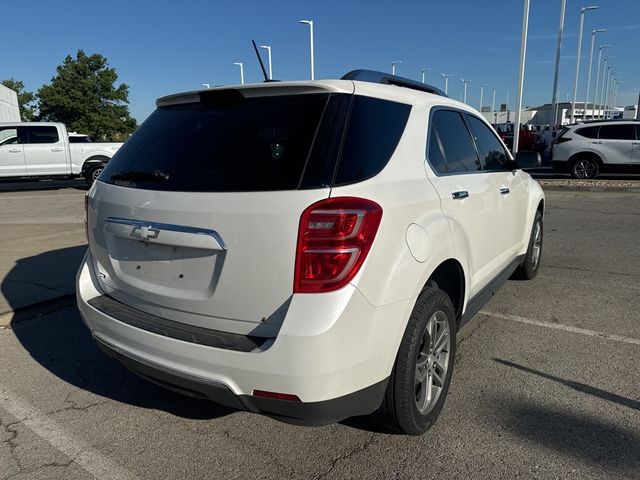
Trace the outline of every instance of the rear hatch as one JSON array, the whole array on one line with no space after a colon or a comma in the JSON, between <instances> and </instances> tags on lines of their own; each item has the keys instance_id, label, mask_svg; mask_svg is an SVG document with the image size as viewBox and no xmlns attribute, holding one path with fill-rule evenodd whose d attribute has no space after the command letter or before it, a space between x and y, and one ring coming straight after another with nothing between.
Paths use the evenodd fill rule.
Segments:
<instances>
[{"instance_id":1,"label":"rear hatch","mask_svg":"<svg viewBox=\"0 0 640 480\"><path fill-rule=\"evenodd\" d=\"M378 174L389 161L402 135L410 110L410 105L353 94L353 82L337 81L329 83L281 84L204 91L161 99L155 112L123 146L105 168L92 191L88 209L90 248L101 286L112 297L139 310L171 320L222 331L268 337L277 334L293 294L296 251L301 214L307 207L330 196L331 187L360 182Z\"/></svg>"},{"instance_id":2,"label":"rear hatch","mask_svg":"<svg viewBox=\"0 0 640 480\"><path fill-rule=\"evenodd\" d=\"M90 248L102 287L111 297L143 311L193 325L238 333L270 336L278 329L292 294L297 232L301 212L313 202L327 198L351 95L321 88L293 89L264 87L251 90L213 90L170 99L162 104L116 154L104 170L89 201Z\"/></svg>"}]
</instances>

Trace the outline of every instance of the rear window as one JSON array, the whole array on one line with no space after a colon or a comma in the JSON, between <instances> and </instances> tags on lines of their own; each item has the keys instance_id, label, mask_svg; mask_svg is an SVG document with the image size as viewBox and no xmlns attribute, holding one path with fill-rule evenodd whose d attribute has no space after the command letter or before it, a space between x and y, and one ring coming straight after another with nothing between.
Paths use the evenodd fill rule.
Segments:
<instances>
[{"instance_id":1,"label":"rear window","mask_svg":"<svg viewBox=\"0 0 640 480\"><path fill-rule=\"evenodd\" d=\"M329 95L323 94L252 98L248 100L238 94L211 101L158 108L112 158L101 175L99 180L125 186L156 190L183 191L257 191L297 189ZM158 179L150 179L149 175L136 177L137 172L159 172Z\"/></svg>"},{"instance_id":2,"label":"rear window","mask_svg":"<svg viewBox=\"0 0 640 480\"><path fill-rule=\"evenodd\" d=\"M234 191L261 191L306 189L348 184L364 180L378 174L389 161L403 132L411 106L373 98L340 94L314 94L245 98L238 91L218 91L209 99L203 96L202 102L158 108L112 158L100 177L100 181L129 187L156 190L217 192Z\"/></svg>"}]
</instances>

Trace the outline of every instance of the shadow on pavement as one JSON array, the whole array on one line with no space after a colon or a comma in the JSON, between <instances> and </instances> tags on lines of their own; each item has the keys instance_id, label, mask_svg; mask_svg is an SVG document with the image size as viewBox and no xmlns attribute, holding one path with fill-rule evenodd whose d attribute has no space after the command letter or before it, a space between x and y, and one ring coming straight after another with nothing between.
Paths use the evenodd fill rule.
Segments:
<instances>
[{"instance_id":1,"label":"shadow on pavement","mask_svg":"<svg viewBox=\"0 0 640 480\"><path fill-rule=\"evenodd\" d=\"M628 398L582 383L564 379L524 366L505 360L494 358L494 361L503 365L518 369L564 385L582 393L584 393L633 409L640 411L640 401Z\"/></svg>"},{"instance_id":2,"label":"shadow on pavement","mask_svg":"<svg viewBox=\"0 0 640 480\"><path fill-rule=\"evenodd\" d=\"M33 191L59 190L69 188L80 190L88 190L87 182L83 179L70 179L52 178L50 179L41 179L37 180L33 179L18 179L0 180L0 192Z\"/></svg>"},{"instance_id":3,"label":"shadow on pavement","mask_svg":"<svg viewBox=\"0 0 640 480\"><path fill-rule=\"evenodd\" d=\"M640 468L640 437L637 432L614 425L601 418L577 414L526 400L511 400L506 403L503 398L492 403L500 409L495 412L503 426L520 437L579 460L585 464L620 473L620 478L635 478Z\"/></svg>"},{"instance_id":4,"label":"shadow on pavement","mask_svg":"<svg viewBox=\"0 0 640 480\"><path fill-rule=\"evenodd\" d=\"M31 316L27 321L25 309L16 311L12 320L14 334L35 361L65 382L100 396L144 408L162 410L184 418L201 419L218 418L234 411L211 402L183 396L157 386L132 374L120 364L103 354L95 344L76 307L70 307L45 315L41 315L46 312L30 310ZM74 284L75 275L87 246L56 250L20 260L1 282L0 289L11 305L23 299L19 286L23 279L38 279L38 273L48 272L58 284Z\"/></svg>"}]
</instances>

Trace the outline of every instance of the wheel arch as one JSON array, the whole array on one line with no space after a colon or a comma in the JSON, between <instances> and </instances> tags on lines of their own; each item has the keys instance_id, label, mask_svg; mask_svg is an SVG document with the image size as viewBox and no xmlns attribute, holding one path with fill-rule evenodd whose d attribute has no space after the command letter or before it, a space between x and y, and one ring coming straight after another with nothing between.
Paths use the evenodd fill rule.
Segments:
<instances>
[{"instance_id":1,"label":"wheel arch","mask_svg":"<svg viewBox=\"0 0 640 480\"><path fill-rule=\"evenodd\" d=\"M456 314L456 320L459 326L464 304L465 294L465 276L463 267L456 259L451 258L440 263L436 269L432 272L424 286L423 291L427 288L435 284L438 288L444 291L450 298Z\"/></svg>"},{"instance_id":2,"label":"wheel arch","mask_svg":"<svg viewBox=\"0 0 640 480\"><path fill-rule=\"evenodd\" d=\"M82 166L81 173L83 176L87 171L88 169L97 164L106 164L111 159L104 155L93 155L84 161Z\"/></svg>"},{"instance_id":3,"label":"wheel arch","mask_svg":"<svg viewBox=\"0 0 640 480\"><path fill-rule=\"evenodd\" d=\"M573 162L581 158L590 158L595 159L601 169L603 165L603 161L602 157L598 154L592 151L581 151L574 154L568 159L569 165Z\"/></svg>"}]
</instances>

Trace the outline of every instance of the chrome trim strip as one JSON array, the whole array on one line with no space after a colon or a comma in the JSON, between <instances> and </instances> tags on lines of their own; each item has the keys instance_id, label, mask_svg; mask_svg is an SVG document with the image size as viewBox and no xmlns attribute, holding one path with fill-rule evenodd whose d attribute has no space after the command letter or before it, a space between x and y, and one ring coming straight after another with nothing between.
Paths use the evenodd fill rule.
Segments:
<instances>
[{"instance_id":1,"label":"chrome trim strip","mask_svg":"<svg viewBox=\"0 0 640 480\"><path fill-rule=\"evenodd\" d=\"M117 217L107 217L106 222L110 223L126 225L138 228L146 227L146 229L155 230L161 230L194 234L211 236L220 246L223 250L227 250L226 245L217 231L210 229L206 229L198 227L192 227L183 225L169 224L139 220L135 220Z\"/></svg>"}]
</instances>

